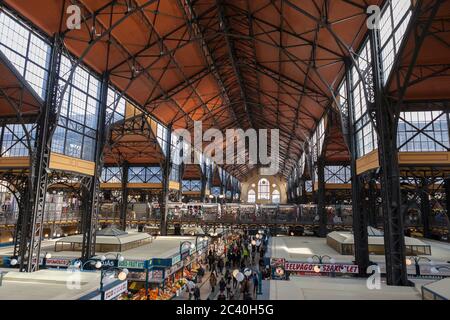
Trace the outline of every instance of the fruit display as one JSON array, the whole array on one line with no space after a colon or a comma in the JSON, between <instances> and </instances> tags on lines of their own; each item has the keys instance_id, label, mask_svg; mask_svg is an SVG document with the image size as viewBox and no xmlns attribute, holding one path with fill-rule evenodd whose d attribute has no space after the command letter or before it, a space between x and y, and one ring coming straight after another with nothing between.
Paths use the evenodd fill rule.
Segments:
<instances>
[{"instance_id":1,"label":"fruit display","mask_svg":"<svg viewBox=\"0 0 450 320\"><path fill-rule=\"evenodd\" d=\"M183 276L186 278L193 278L194 275L193 272L192 272L185 268L183 271Z\"/></svg>"}]
</instances>

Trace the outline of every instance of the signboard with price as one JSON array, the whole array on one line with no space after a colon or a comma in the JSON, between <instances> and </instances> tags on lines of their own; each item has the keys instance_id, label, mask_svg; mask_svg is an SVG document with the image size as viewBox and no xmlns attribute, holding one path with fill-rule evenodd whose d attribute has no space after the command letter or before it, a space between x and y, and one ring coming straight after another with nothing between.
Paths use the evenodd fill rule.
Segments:
<instances>
[{"instance_id":1,"label":"signboard with price","mask_svg":"<svg viewBox=\"0 0 450 320\"><path fill-rule=\"evenodd\" d=\"M124 292L128 291L127 290L127 281L124 281L119 284L115 286L110 289L106 290L104 294L104 299L107 300L112 300L117 297Z\"/></svg>"},{"instance_id":2,"label":"signboard with price","mask_svg":"<svg viewBox=\"0 0 450 320\"><path fill-rule=\"evenodd\" d=\"M149 282L161 282L163 279L164 271L162 270L154 270L150 272L149 273Z\"/></svg>"}]
</instances>

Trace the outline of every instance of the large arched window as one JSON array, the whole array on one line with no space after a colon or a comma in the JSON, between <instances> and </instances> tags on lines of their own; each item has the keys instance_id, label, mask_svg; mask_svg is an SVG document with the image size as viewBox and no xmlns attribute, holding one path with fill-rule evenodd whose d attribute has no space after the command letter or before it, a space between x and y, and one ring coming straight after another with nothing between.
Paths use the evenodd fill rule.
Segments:
<instances>
[{"instance_id":1,"label":"large arched window","mask_svg":"<svg viewBox=\"0 0 450 320\"><path fill-rule=\"evenodd\" d=\"M256 201L256 194L254 190L252 189L248 191L248 197L247 202L250 203L255 203Z\"/></svg>"},{"instance_id":2,"label":"large arched window","mask_svg":"<svg viewBox=\"0 0 450 320\"><path fill-rule=\"evenodd\" d=\"M278 190L274 190L272 193L272 203L277 204L281 203L280 202L280 192Z\"/></svg>"},{"instance_id":3,"label":"large arched window","mask_svg":"<svg viewBox=\"0 0 450 320\"><path fill-rule=\"evenodd\" d=\"M268 180L264 178L258 181L258 199L265 200L270 200L270 185Z\"/></svg>"}]
</instances>

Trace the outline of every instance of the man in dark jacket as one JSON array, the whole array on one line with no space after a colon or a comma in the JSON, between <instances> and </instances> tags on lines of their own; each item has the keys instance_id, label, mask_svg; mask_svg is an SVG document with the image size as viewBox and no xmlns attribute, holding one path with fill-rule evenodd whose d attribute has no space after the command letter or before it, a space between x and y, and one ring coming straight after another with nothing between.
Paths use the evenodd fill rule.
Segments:
<instances>
[{"instance_id":1,"label":"man in dark jacket","mask_svg":"<svg viewBox=\"0 0 450 320\"><path fill-rule=\"evenodd\" d=\"M226 282L224 278L223 276L219 282L219 288L221 292L224 291L225 291L226 287Z\"/></svg>"},{"instance_id":2,"label":"man in dark jacket","mask_svg":"<svg viewBox=\"0 0 450 320\"><path fill-rule=\"evenodd\" d=\"M215 265L215 258L213 254L211 252L208 256L209 271L210 269L211 273L215 268L214 269Z\"/></svg>"},{"instance_id":3,"label":"man in dark jacket","mask_svg":"<svg viewBox=\"0 0 450 320\"><path fill-rule=\"evenodd\" d=\"M224 263L223 258L219 258L217 265L218 269L221 275L222 274L223 274Z\"/></svg>"},{"instance_id":4,"label":"man in dark jacket","mask_svg":"<svg viewBox=\"0 0 450 320\"><path fill-rule=\"evenodd\" d=\"M201 300L200 297L200 290L198 286L199 285L196 285L193 292L194 298L196 300Z\"/></svg>"}]
</instances>

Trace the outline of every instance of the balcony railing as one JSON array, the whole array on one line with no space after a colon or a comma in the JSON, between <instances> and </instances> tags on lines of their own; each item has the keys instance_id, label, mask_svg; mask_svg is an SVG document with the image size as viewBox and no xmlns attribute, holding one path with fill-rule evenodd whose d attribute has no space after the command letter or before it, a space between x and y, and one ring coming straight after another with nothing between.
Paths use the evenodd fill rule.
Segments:
<instances>
[{"instance_id":1,"label":"balcony railing","mask_svg":"<svg viewBox=\"0 0 450 320\"><path fill-rule=\"evenodd\" d=\"M200 224L204 223L233 224L269 224L319 226L319 218L316 205L301 205L299 206L261 207L257 210L239 209L234 208L227 211L226 206L222 206L223 210L206 210L192 211L169 208L167 219L169 223L185 223ZM327 218L327 225L333 227L340 227L351 228L353 223L351 206L347 205L326 206ZM82 212L81 208L66 208L61 211L49 210L44 214L44 224L48 225L55 224L75 224L81 222ZM148 208L141 210L146 207L141 205L140 210L130 210L139 206L134 205L127 208L127 224L134 224L159 223L161 216L159 208ZM99 223L120 224L120 205L115 206L102 206L98 218ZM18 211L0 211L0 226L13 226L17 223ZM443 216L437 215L430 218L429 224L431 228L448 228L448 220ZM404 226L408 228L422 228L422 220L416 217L415 219L405 219ZM377 227L383 228L383 218L379 216L375 218Z\"/></svg>"}]
</instances>

